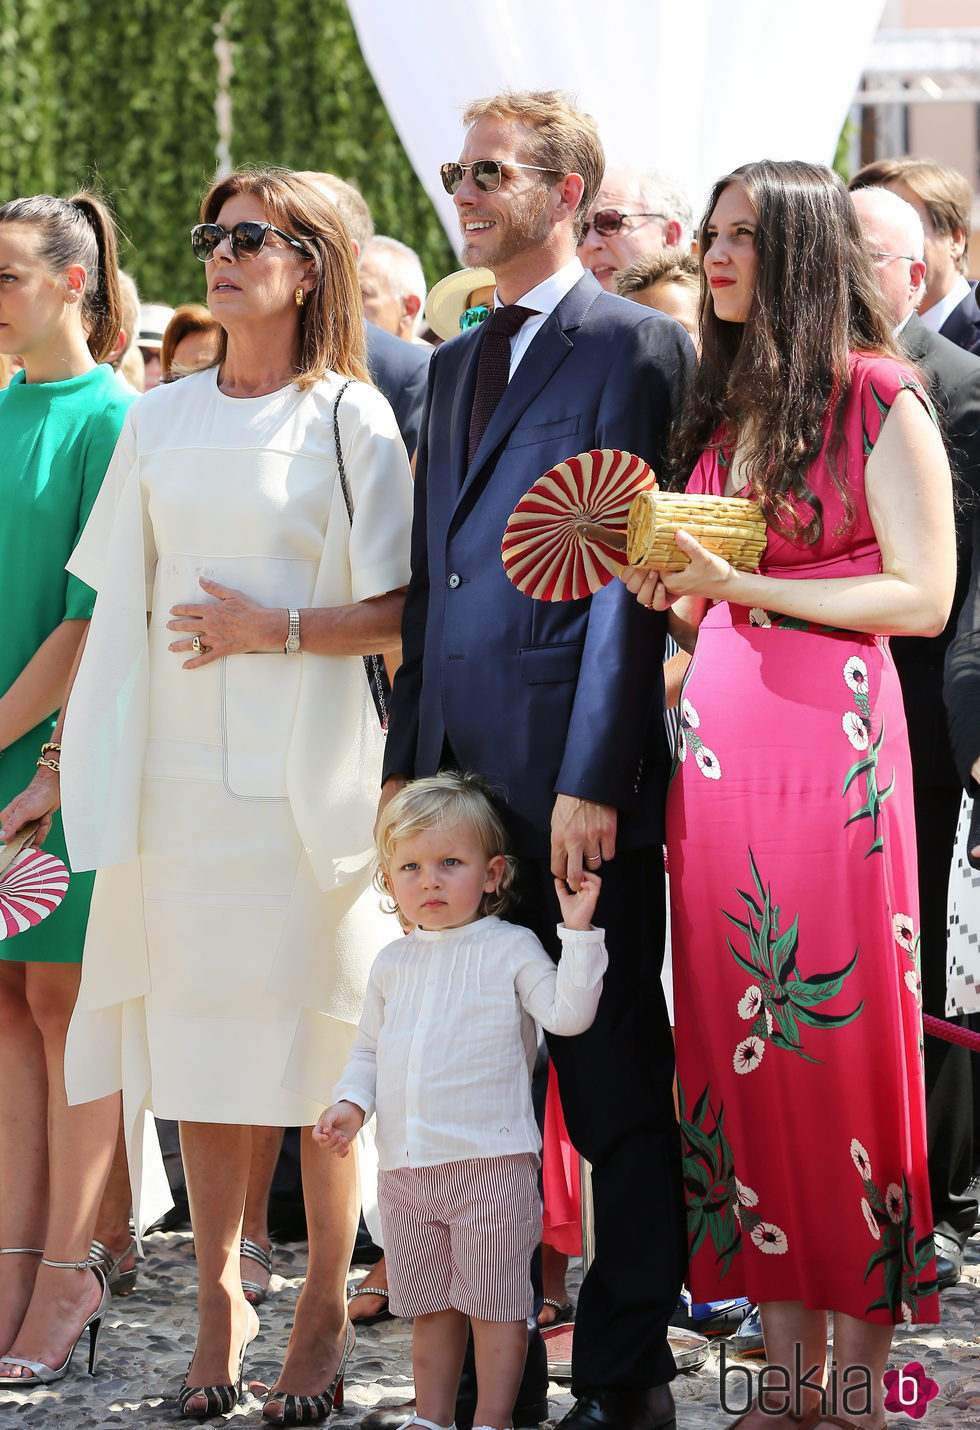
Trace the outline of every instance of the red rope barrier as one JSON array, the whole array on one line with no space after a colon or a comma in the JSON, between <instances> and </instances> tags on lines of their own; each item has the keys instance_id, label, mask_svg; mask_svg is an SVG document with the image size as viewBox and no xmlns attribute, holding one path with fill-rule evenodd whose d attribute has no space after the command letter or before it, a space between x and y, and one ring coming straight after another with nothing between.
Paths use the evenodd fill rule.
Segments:
<instances>
[{"instance_id":1,"label":"red rope barrier","mask_svg":"<svg viewBox=\"0 0 980 1430\"><path fill-rule=\"evenodd\" d=\"M923 1021L924 1031L943 1040L964 1046L974 1052L980 1053L980 1034L969 1029L948 1022L931 1015L923 1015Z\"/></svg>"}]
</instances>

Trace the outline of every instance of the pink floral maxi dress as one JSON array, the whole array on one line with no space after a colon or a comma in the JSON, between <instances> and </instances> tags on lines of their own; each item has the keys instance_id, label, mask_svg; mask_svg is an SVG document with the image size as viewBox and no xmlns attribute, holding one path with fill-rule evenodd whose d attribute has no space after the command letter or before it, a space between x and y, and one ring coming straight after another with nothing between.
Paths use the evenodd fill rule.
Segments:
<instances>
[{"instance_id":1,"label":"pink floral maxi dress","mask_svg":"<svg viewBox=\"0 0 980 1430\"><path fill-rule=\"evenodd\" d=\"M706 615L682 695L681 726L667 813L681 1118L691 1260L690 1285L696 1302L746 1294L755 1301L793 1301L875 1322L938 1321L925 1136L914 823L909 755L901 691L886 639L807 623L770 611L717 604ZM770 530L761 571L784 578L852 576L882 570L864 491L864 464L898 391L910 389L929 405L915 376L893 360L853 355L842 456L855 513L842 535L843 504L822 453L807 477L823 504L823 532L813 547ZM726 452L708 450L689 479L688 491L721 495L726 479Z\"/></svg>"}]
</instances>

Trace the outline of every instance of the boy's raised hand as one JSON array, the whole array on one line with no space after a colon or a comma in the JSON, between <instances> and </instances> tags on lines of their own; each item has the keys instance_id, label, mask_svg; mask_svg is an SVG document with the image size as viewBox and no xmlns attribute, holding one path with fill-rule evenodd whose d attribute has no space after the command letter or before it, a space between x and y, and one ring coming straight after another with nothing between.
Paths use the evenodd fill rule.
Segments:
<instances>
[{"instance_id":1,"label":"boy's raised hand","mask_svg":"<svg viewBox=\"0 0 980 1430\"><path fill-rule=\"evenodd\" d=\"M598 875L583 869L578 890L574 892L563 879L555 878L556 893L561 907L564 927L574 930L589 930L601 887L601 880Z\"/></svg>"},{"instance_id":2,"label":"boy's raised hand","mask_svg":"<svg viewBox=\"0 0 980 1430\"><path fill-rule=\"evenodd\" d=\"M334 1151L340 1156L346 1156L350 1149L350 1143L364 1123L364 1112L359 1106L347 1101L340 1101L324 1111L312 1129L313 1139Z\"/></svg>"}]
</instances>

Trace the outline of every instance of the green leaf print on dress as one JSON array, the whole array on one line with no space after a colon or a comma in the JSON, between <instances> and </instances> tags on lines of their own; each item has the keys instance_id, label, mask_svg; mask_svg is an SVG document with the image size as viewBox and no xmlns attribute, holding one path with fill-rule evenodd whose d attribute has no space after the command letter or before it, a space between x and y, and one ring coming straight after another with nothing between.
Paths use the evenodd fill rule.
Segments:
<instances>
[{"instance_id":1,"label":"green leaf print on dress","mask_svg":"<svg viewBox=\"0 0 980 1430\"><path fill-rule=\"evenodd\" d=\"M884 720L876 740L871 741L871 723L867 665L859 656L850 656L843 668L844 681L853 694L856 711L847 711L842 718L842 728L850 743L857 751L868 752L850 768L845 776L842 792L842 798L861 774L865 776L865 802L845 820L845 827L861 819L870 819L872 823L873 841L865 854L865 858L882 850L883 844L878 825L883 803L892 794L895 787L895 770L889 783L884 789L879 788L877 781L878 756L884 739Z\"/></svg>"},{"instance_id":2,"label":"green leaf print on dress","mask_svg":"<svg viewBox=\"0 0 980 1430\"><path fill-rule=\"evenodd\" d=\"M743 1247L743 1233L748 1236L754 1246L765 1254L784 1254L788 1248L788 1238L781 1228L763 1218L757 1210L758 1195L735 1176L731 1149L724 1133L724 1107L720 1108L716 1116L711 1112L707 1085L697 1100L690 1121L686 1116L686 1106L683 1089L679 1087L680 1126L682 1137L682 1172L686 1195L688 1232L692 1259L709 1237L721 1267L719 1276L723 1278L730 1268L732 1259Z\"/></svg>"},{"instance_id":3,"label":"green leaf print on dress","mask_svg":"<svg viewBox=\"0 0 980 1430\"><path fill-rule=\"evenodd\" d=\"M920 1299L935 1294L937 1287L936 1279L923 1280L923 1274L935 1255L932 1233L916 1240L913 1218L912 1198L903 1171L900 1184L889 1183L883 1194L875 1181L868 1151L856 1138L851 1138L850 1156L862 1180L864 1194L860 1202L860 1208L869 1231L879 1245L869 1258L864 1277L866 1283L877 1268L882 1267L883 1293L866 1307L867 1311L888 1310L894 1322L903 1321L908 1324L917 1319Z\"/></svg>"},{"instance_id":4,"label":"green leaf print on dress","mask_svg":"<svg viewBox=\"0 0 980 1430\"><path fill-rule=\"evenodd\" d=\"M737 963L755 979L737 1005L738 1016L752 1025L735 1049L733 1064L737 1073L749 1073L759 1066L769 1043L815 1063L821 1060L804 1051L799 1024L826 1030L843 1027L858 1017L864 1006L863 1000L849 1013L835 1014L818 1011L819 1005L837 996L856 964L858 953L840 970L802 976L796 967L799 943L798 914L784 933L779 933L780 905L773 903L770 886L764 887L750 847L748 852L755 892L736 890L746 909L745 921L723 909L723 916L747 937L748 955L739 952L730 938L726 942Z\"/></svg>"},{"instance_id":5,"label":"green leaf print on dress","mask_svg":"<svg viewBox=\"0 0 980 1430\"><path fill-rule=\"evenodd\" d=\"M724 1132L724 1108L720 1109L716 1118L711 1114L707 1085L696 1101L690 1121L686 1116L686 1104L683 1089L678 1089L680 1131L682 1135L682 1174L686 1196L688 1232L692 1259L709 1236L714 1248L721 1276L727 1274L733 1257L741 1248L741 1229L734 1209L737 1202L732 1154Z\"/></svg>"}]
</instances>

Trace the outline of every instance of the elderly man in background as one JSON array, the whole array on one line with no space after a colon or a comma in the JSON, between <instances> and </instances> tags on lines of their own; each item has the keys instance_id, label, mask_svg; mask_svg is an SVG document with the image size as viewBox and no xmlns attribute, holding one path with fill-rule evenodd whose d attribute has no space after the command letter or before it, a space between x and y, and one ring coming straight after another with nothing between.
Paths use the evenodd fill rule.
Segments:
<instances>
[{"instance_id":1,"label":"elderly man in background","mask_svg":"<svg viewBox=\"0 0 980 1430\"><path fill-rule=\"evenodd\" d=\"M431 350L422 345L404 343L366 317L368 365L372 379L394 410L400 431L410 457L414 454L418 443L419 427L426 388L428 360ZM298 176L320 188L336 207L348 231L358 260L374 236L374 224L370 209L355 186L328 172L302 171Z\"/></svg>"},{"instance_id":2,"label":"elderly man in background","mask_svg":"<svg viewBox=\"0 0 980 1430\"><path fill-rule=\"evenodd\" d=\"M973 198L970 184L960 172L911 155L878 160L863 167L850 182L851 191L873 186L886 187L910 204L917 214L924 230L925 291L919 306L919 317L926 328L971 352L980 351L980 308L976 295L977 283L966 278L966 256L970 233Z\"/></svg>"},{"instance_id":3,"label":"elderly man in background","mask_svg":"<svg viewBox=\"0 0 980 1430\"><path fill-rule=\"evenodd\" d=\"M670 246L690 247L692 236L692 216L690 203L681 185L669 175L657 170L618 165L607 169L595 200L590 207L578 245L578 256L607 292L616 292L616 274L640 257Z\"/></svg>"},{"instance_id":4,"label":"elderly man in background","mask_svg":"<svg viewBox=\"0 0 980 1430\"><path fill-rule=\"evenodd\" d=\"M890 187L857 188L852 197L874 262L877 278L899 340L925 376L942 417L951 463L959 484L957 519L957 591L945 632L933 638L892 637L891 646L902 684L910 737L918 848L923 1009L928 1014L945 1017L947 889L962 789L946 734L942 687L945 652L954 636L970 573L970 521L980 501L980 359L931 330L915 311L928 283L929 244L917 211ZM970 1056L968 1050L927 1037L925 1051L929 1169L936 1237L937 1275L941 1289L959 1280L964 1247L977 1217L977 1196L967 1192L973 1169L973 1124Z\"/></svg>"},{"instance_id":5,"label":"elderly man in background","mask_svg":"<svg viewBox=\"0 0 980 1430\"><path fill-rule=\"evenodd\" d=\"M420 337L427 286L421 262L415 251L397 239L379 235L372 238L361 253L358 266L359 282L365 319L407 342L427 346Z\"/></svg>"}]
</instances>

